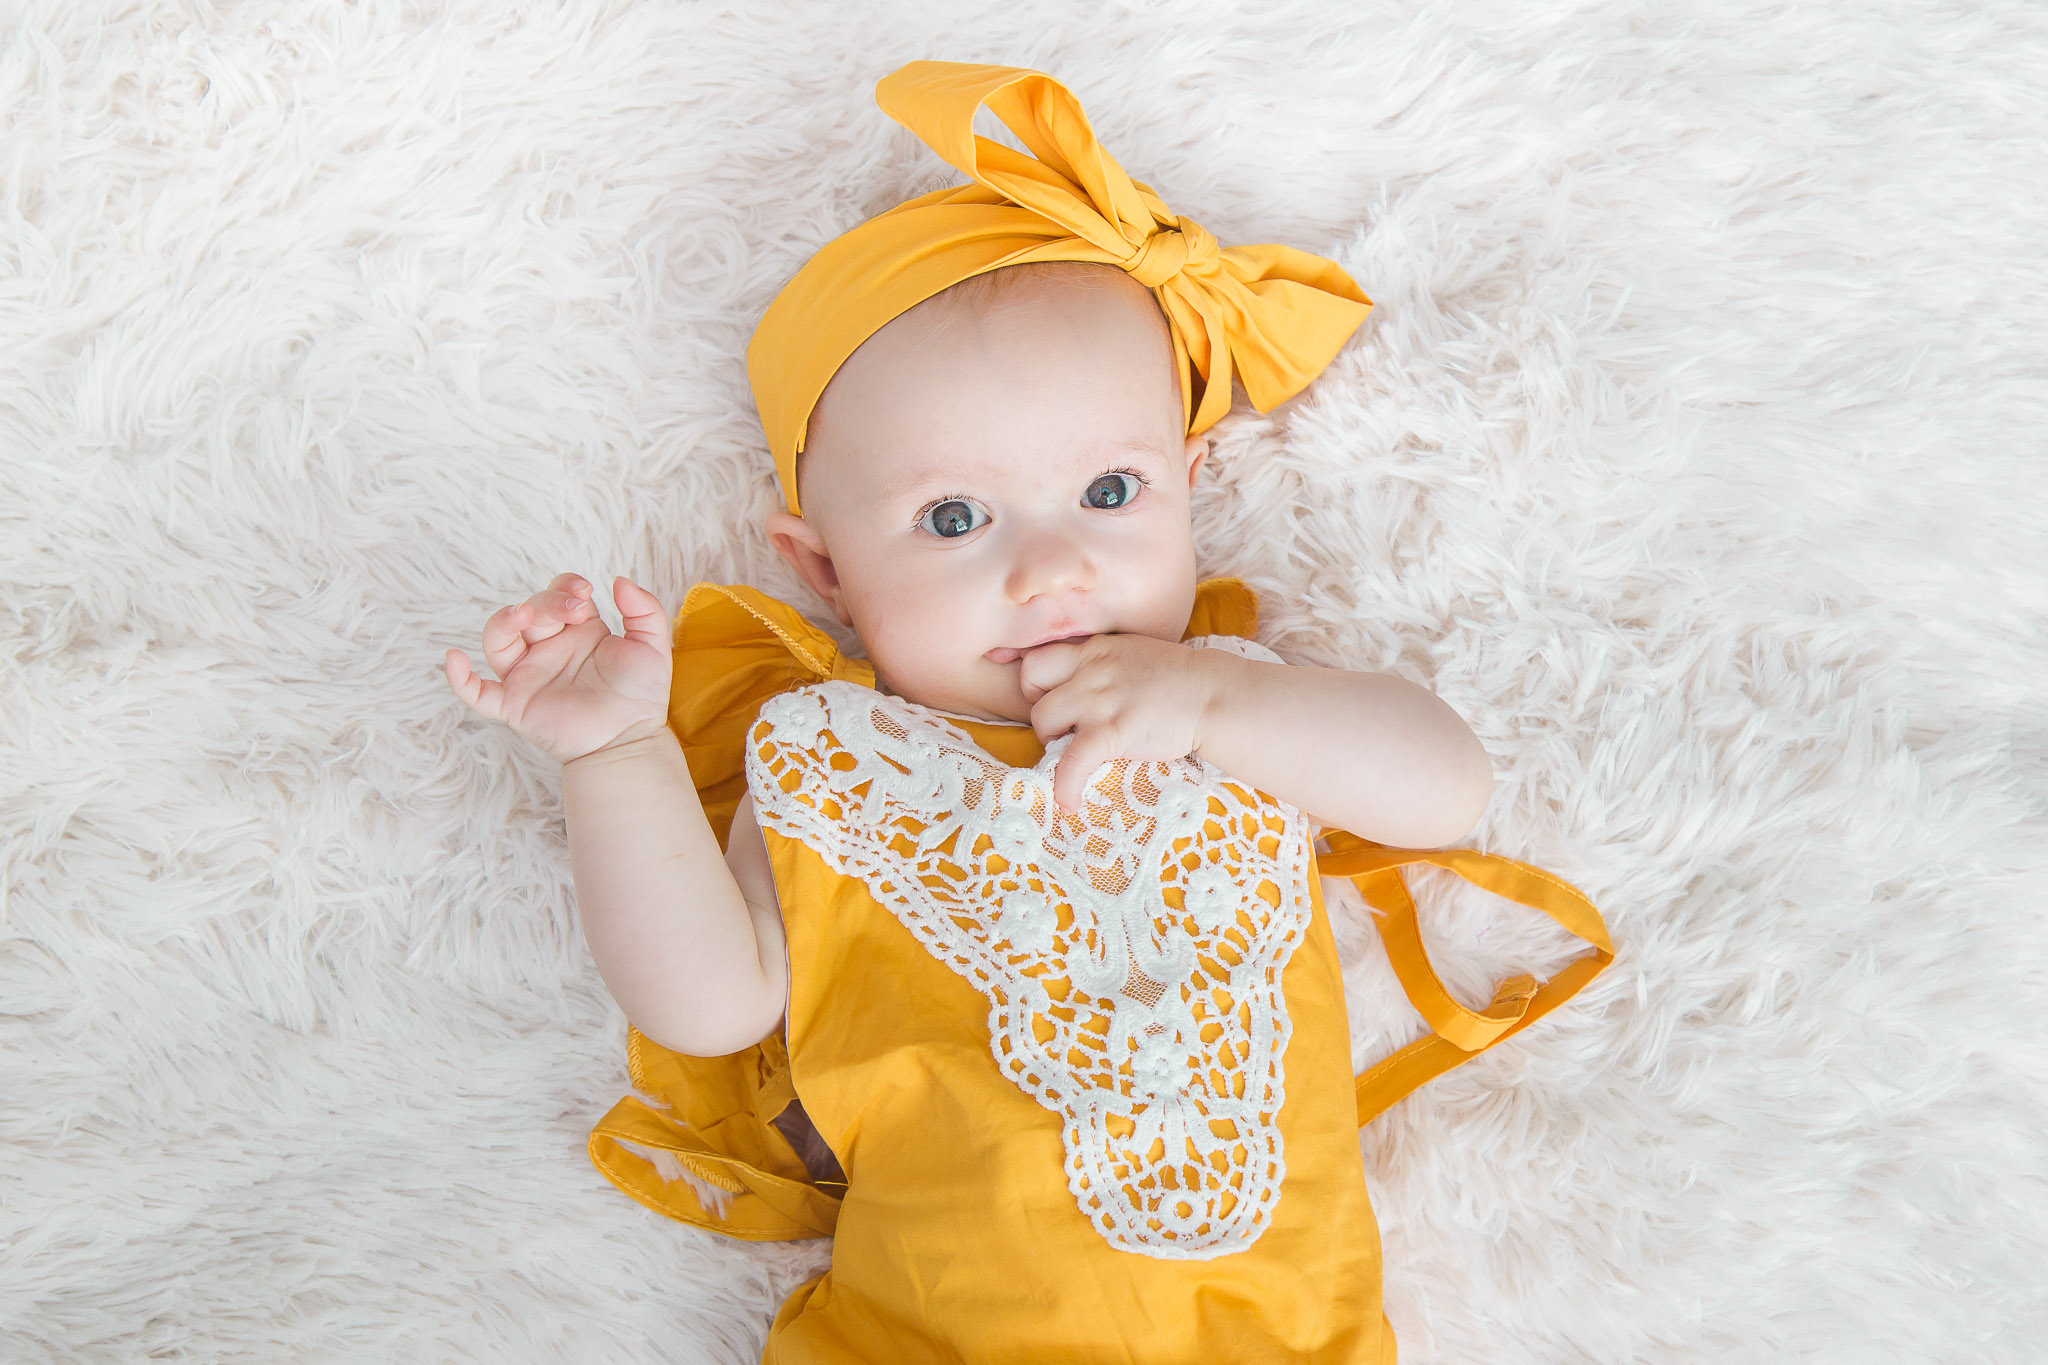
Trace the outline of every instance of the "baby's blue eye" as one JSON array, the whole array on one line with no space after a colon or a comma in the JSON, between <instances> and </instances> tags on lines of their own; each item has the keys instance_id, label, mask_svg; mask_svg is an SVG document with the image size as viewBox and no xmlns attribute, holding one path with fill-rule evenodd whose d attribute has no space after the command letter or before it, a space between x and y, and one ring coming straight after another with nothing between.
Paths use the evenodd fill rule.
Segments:
<instances>
[{"instance_id":1,"label":"baby's blue eye","mask_svg":"<svg viewBox=\"0 0 2048 1365\"><path fill-rule=\"evenodd\" d=\"M973 503L960 499L950 499L933 505L920 519L920 526L940 538L957 538L985 524L988 519Z\"/></svg>"},{"instance_id":2,"label":"baby's blue eye","mask_svg":"<svg viewBox=\"0 0 2048 1365\"><path fill-rule=\"evenodd\" d=\"M1113 472L1102 475L1090 484L1084 495L1084 504L1093 508L1108 510L1126 506L1136 495L1141 482L1129 473Z\"/></svg>"}]
</instances>

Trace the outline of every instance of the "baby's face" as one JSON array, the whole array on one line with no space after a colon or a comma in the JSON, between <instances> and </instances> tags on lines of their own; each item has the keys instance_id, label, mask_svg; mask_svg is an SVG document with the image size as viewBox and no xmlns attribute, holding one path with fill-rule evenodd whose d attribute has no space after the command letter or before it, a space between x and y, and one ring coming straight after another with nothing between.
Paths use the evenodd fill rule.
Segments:
<instances>
[{"instance_id":1,"label":"baby's face","mask_svg":"<svg viewBox=\"0 0 2048 1365\"><path fill-rule=\"evenodd\" d=\"M941 295L898 317L867 340L835 375L812 416L800 494L805 516L772 513L767 528L778 548L858 634L884 688L923 705L990 719L1029 720L1017 660L1034 645L1110 631L1178 641L1191 612L1197 580L1188 495L1208 442L1186 436L1167 326L1148 290L1114 267L1075 267L1023 279L983 306Z\"/></svg>"}]
</instances>

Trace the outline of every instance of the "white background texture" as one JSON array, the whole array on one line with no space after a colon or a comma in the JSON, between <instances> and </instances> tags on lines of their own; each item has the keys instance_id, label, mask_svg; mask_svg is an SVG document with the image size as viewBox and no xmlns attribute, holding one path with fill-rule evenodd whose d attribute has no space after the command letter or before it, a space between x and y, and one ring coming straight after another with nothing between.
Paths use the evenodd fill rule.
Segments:
<instances>
[{"instance_id":1,"label":"white background texture","mask_svg":"<svg viewBox=\"0 0 2048 1365\"><path fill-rule=\"evenodd\" d=\"M918 56L1036 66L1074 89L1112 155L1225 244L1275 240L1335 257L1379 305L1334 365L1295 403L1225 420L1195 504L1202 567L1260 590L1263 640L1295 663L1393 671L1435 687L1486 740L1500 784L1473 844L1556 871L1602 907L1618 962L1568 1006L1394 1108L1360 1138L1385 1244L1387 1304L1407 1362L2034 1362L2048 1333L2044 877L2048 877L2048 272L2048 10L2037 4L1437 3L634 4L0 1L0 1360L754 1361L780 1299L825 1264L827 1243L745 1244L662 1218L615 1191L584 1158L588 1128L627 1087L623 1027L578 932L554 763L450 694L441 655L562 570L647 584L672 612L694 580L748 581L813 609L760 533L776 491L744 377L743 347L763 307L812 249L871 214L956 177L872 104L873 82ZM1422 877L1425 936L1463 999L1575 951L1545 920ZM1360 1068L1420 1032L1349 892L1332 897Z\"/></svg>"}]
</instances>

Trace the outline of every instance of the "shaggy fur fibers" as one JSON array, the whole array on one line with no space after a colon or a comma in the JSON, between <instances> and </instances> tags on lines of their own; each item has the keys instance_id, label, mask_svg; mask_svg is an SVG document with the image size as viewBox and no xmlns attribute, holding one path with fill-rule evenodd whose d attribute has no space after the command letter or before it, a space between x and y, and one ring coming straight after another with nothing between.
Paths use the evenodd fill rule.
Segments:
<instances>
[{"instance_id":1,"label":"shaggy fur fibers","mask_svg":"<svg viewBox=\"0 0 2048 1365\"><path fill-rule=\"evenodd\" d=\"M612 1189L584 1159L588 1127L626 1089L622 1022L580 941L553 763L461 705L441 678L441 655L560 571L634 576L674 607L693 580L747 581L808 604L760 532L776 493L744 379L743 345L774 290L829 236L951 175L871 102L877 78L920 55L1037 66L1073 87L1115 156L1225 243L1279 241L1335 256L1379 307L1305 397L1224 422L1195 507L1203 565L1261 590L1264 640L1295 662L1396 672L1431 685L1478 728L1500 780L1474 844L1556 870L1606 912L1620 959L1571 1005L1400 1104L1360 1137L1385 1240L1388 1307L1408 1362L2032 1361L2048 1328L2043 1112L2044 644L2048 11L2030 0L1951 5L1040 1L1026 6L22 0L0 4L0 679L0 1359L753 1361L781 1297L827 1262L827 1243L745 1244L661 1218ZM1576 948L1538 916L1424 879L1425 929L1450 987L1470 1002L1522 967L1548 973ZM1333 898L1361 1067L1420 1031L1349 888Z\"/></svg>"}]
</instances>

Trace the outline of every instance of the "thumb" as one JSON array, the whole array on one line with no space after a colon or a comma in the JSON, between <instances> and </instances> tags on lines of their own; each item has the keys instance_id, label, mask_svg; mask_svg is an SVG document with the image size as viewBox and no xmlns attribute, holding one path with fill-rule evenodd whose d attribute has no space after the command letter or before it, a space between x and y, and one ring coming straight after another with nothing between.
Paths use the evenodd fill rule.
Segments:
<instances>
[{"instance_id":1,"label":"thumb","mask_svg":"<svg viewBox=\"0 0 2048 1365\"><path fill-rule=\"evenodd\" d=\"M613 595L620 612L625 637L664 652L673 647L668 617L659 599L621 574L613 582Z\"/></svg>"}]
</instances>

